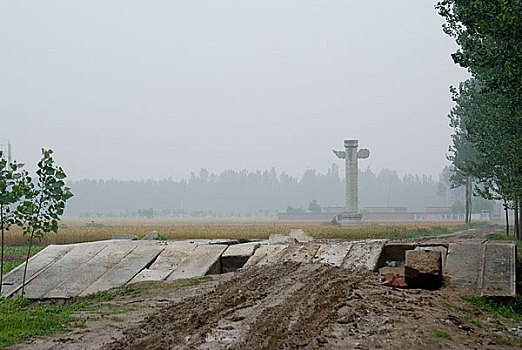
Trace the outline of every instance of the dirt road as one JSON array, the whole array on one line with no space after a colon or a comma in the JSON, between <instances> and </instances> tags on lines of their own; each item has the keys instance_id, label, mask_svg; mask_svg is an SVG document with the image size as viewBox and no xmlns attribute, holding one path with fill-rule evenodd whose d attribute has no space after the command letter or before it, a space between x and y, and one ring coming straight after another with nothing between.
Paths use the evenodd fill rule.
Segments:
<instances>
[{"instance_id":1,"label":"dirt road","mask_svg":"<svg viewBox=\"0 0 522 350\"><path fill-rule=\"evenodd\" d=\"M446 288L437 291L415 290L398 290L381 286L376 275L370 272L349 270L321 265L305 265L286 263L262 268L253 268L230 275L218 276L215 280L196 287L157 291L144 291L142 295L125 295L113 301L116 305L133 306L136 310L120 315L122 322L114 322L109 318L87 323L88 328L42 340L38 340L16 347L27 349L279 349L471 349L498 349L519 348L500 339L516 336L507 330L517 326L505 320L500 322L476 309L460 298L458 290ZM434 330L444 331L452 340L434 336Z\"/></svg>"},{"instance_id":2,"label":"dirt road","mask_svg":"<svg viewBox=\"0 0 522 350\"><path fill-rule=\"evenodd\" d=\"M522 333L522 324L481 311L460 297L464 292L454 287L444 287L438 291L394 289L380 285L378 274L367 271L345 269L317 264L280 263L270 266L254 267L229 274L213 276L211 281L193 287L140 289L135 293L120 296L111 301L112 306L130 310L118 315L118 320L108 317L87 322L87 328L19 345L17 349L296 349L517 349L521 345L512 344L514 339L521 339L516 332Z\"/></svg>"}]
</instances>

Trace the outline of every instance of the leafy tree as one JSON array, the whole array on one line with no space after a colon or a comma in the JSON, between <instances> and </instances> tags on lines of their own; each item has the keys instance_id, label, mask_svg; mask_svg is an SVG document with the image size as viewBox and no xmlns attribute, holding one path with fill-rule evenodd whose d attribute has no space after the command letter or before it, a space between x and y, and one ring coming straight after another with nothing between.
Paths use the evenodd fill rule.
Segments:
<instances>
[{"instance_id":1,"label":"leafy tree","mask_svg":"<svg viewBox=\"0 0 522 350\"><path fill-rule=\"evenodd\" d=\"M437 3L437 8L446 21L443 27L446 33L455 38L459 48L452 56L454 62L467 69L471 74L475 82L480 82L480 86L475 84L476 89L466 89L462 92L470 98L473 112L467 115L465 138L477 153L473 163L473 172L483 187L476 192L484 198L502 198L507 208L515 209L516 222L521 221L520 203L522 199L522 125L522 2L518 0L444 0ZM522 236L522 231L517 224L518 237Z\"/></svg>"},{"instance_id":2,"label":"leafy tree","mask_svg":"<svg viewBox=\"0 0 522 350\"><path fill-rule=\"evenodd\" d=\"M480 87L478 83L475 79L470 79L460 84L458 93L454 88L451 89L453 93L453 100L457 103L449 113L450 125L455 130L451 136L452 140L452 144L449 149L450 153L447 158L453 163L452 171L453 173L450 177L450 182L453 189L460 186L465 186L465 221L468 226L471 222L472 200L472 192L474 173L474 163L477 158L477 153L472 144L469 140L468 129L467 125L471 115L481 108L479 99L477 98Z\"/></svg>"},{"instance_id":3,"label":"leafy tree","mask_svg":"<svg viewBox=\"0 0 522 350\"><path fill-rule=\"evenodd\" d=\"M42 149L42 158L38 163L37 178L35 182L26 173L23 179L24 200L17 206L15 214L15 223L21 227L24 236L29 236L29 246L26 258L23 277L22 288L22 296L24 296L27 267L31 249L35 237L41 239L46 233L58 231L58 224L60 217L64 212L66 201L73 196L69 188L65 186L64 180L66 175L62 168L55 165L52 156L53 151Z\"/></svg>"},{"instance_id":4,"label":"leafy tree","mask_svg":"<svg viewBox=\"0 0 522 350\"><path fill-rule=\"evenodd\" d=\"M20 169L24 166L13 161L10 165L4 158L0 150L0 216L1 238L0 269L0 296L2 291L3 275L4 251L4 231L8 230L14 219L10 206L15 205L21 198L23 194L21 190L20 181L23 174Z\"/></svg>"}]
</instances>

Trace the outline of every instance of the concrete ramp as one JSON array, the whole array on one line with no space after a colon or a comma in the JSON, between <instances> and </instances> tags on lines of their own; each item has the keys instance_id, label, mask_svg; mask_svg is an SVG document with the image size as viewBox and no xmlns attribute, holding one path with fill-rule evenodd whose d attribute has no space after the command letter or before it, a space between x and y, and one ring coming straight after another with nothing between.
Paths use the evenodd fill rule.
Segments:
<instances>
[{"instance_id":1,"label":"concrete ramp","mask_svg":"<svg viewBox=\"0 0 522 350\"><path fill-rule=\"evenodd\" d=\"M221 273L221 266L220 257L227 248L228 245L208 244L206 245L199 245L191 252L190 256L181 263L179 267L170 274L167 278L167 280L172 280L197 277L209 274Z\"/></svg>"},{"instance_id":2,"label":"concrete ramp","mask_svg":"<svg viewBox=\"0 0 522 350\"><path fill-rule=\"evenodd\" d=\"M26 283L28 283L51 265L73 249L75 245L65 245L61 246L57 245L52 245L47 247L44 251L41 251L29 259L26 276ZM22 286L22 282L25 264L26 263L20 265L3 277L2 290L2 296L9 297L16 293Z\"/></svg>"},{"instance_id":3,"label":"concrete ramp","mask_svg":"<svg viewBox=\"0 0 522 350\"><path fill-rule=\"evenodd\" d=\"M132 244L108 244L96 255L90 260L79 267L76 271L48 293L44 296L47 298L67 298L79 295L86 287L91 285L111 269L126 256L136 248L136 246Z\"/></svg>"},{"instance_id":4,"label":"concrete ramp","mask_svg":"<svg viewBox=\"0 0 522 350\"><path fill-rule=\"evenodd\" d=\"M29 299L41 299L45 297L47 293L53 289L75 273L82 265L86 263L99 253L102 249L106 247L107 243L103 242L99 242L95 243L89 243L75 246L74 248L58 260L49 266L35 278L25 285L25 296ZM28 267L30 266L30 261Z\"/></svg>"},{"instance_id":5,"label":"concrete ramp","mask_svg":"<svg viewBox=\"0 0 522 350\"><path fill-rule=\"evenodd\" d=\"M187 259L198 245L193 243L182 243L168 244L151 266L142 270L129 282L133 283L145 281L158 281L166 279L172 272L178 268L181 263Z\"/></svg>"},{"instance_id":6,"label":"concrete ramp","mask_svg":"<svg viewBox=\"0 0 522 350\"><path fill-rule=\"evenodd\" d=\"M128 282L157 257L165 248L165 246L157 245L141 245L143 246L138 246L123 258L101 277L81 292L80 295L86 295L101 291L105 291L125 284Z\"/></svg>"}]
</instances>

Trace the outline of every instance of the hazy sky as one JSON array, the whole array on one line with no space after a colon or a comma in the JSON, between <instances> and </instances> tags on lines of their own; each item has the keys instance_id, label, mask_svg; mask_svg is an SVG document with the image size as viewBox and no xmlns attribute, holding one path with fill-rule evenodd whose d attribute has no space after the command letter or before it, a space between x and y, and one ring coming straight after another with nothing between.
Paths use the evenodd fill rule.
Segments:
<instances>
[{"instance_id":1,"label":"hazy sky","mask_svg":"<svg viewBox=\"0 0 522 350\"><path fill-rule=\"evenodd\" d=\"M466 78L466 72L453 64L449 54L455 50L454 41L442 32L441 21L431 0L374 1L332 0L175 0L31 1L1 0L0 8L0 144L11 139L15 159L29 163L38 161L41 146L54 149L56 158L72 179L93 178L139 179L172 177L178 180L203 167L215 173L227 169L263 169L272 167L298 176L310 167L324 171L337 160L330 150L343 148L343 138L358 138L361 146L371 148L371 157L359 163L376 171L387 167L402 173L437 174L445 164L450 132L447 116L451 103L448 87Z\"/></svg>"}]
</instances>

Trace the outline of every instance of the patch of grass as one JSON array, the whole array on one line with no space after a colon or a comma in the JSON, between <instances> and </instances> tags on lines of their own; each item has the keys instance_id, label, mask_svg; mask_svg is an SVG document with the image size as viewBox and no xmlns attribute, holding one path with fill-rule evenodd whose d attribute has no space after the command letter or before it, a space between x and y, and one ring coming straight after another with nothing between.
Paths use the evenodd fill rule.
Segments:
<instances>
[{"instance_id":1,"label":"patch of grass","mask_svg":"<svg viewBox=\"0 0 522 350\"><path fill-rule=\"evenodd\" d=\"M23 341L33 337L49 336L56 332L67 331L73 328L86 328L86 319L76 314L84 312L97 314L101 317L108 317L115 322L122 322L123 319L114 315L136 310L108 303L117 296L137 294L142 290L156 288L178 288L195 285L212 280L210 276L203 277L179 280L170 283L160 282L146 282L138 283L132 286L126 286L109 291L95 293L85 296L74 298L62 305L41 302L31 303L28 299L18 298L7 299L0 297L0 349Z\"/></svg>"},{"instance_id":2,"label":"patch of grass","mask_svg":"<svg viewBox=\"0 0 522 350\"><path fill-rule=\"evenodd\" d=\"M21 246L5 246L4 249L4 256L24 256L26 255L28 250L28 246L27 245L23 245ZM31 254L35 254L44 249L47 246L43 246L35 245L31 247Z\"/></svg>"},{"instance_id":3,"label":"patch of grass","mask_svg":"<svg viewBox=\"0 0 522 350\"><path fill-rule=\"evenodd\" d=\"M513 338L503 337L502 335L496 334L495 337L497 341L505 344L512 345L522 344L522 338L517 337Z\"/></svg>"},{"instance_id":4,"label":"patch of grass","mask_svg":"<svg viewBox=\"0 0 522 350\"><path fill-rule=\"evenodd\" d=\"M78 309L75 305L58 306L41 303L30 304L27 300L22 298L8 299L4 298L0 300L0 349L5 347L35 336L45 336L50 335L58 331L65 331L69 329L69 326L74 327L76 323L80 323L80 319L70 315Z\"/></svg>"},{"instance_id":5,"label":"patch of grass","mask_svg":"<svg viewBox=\"0 0 522 350\"><path fill-rule=\"evenodd\" d=\"M433 335L436 337L443 338L448 340L452 340L452 337L446 332L442 330L436 329L433 330Z\"/></svg>"},{"instance_id":6,"label":"patch of grass","mask_svg":"<svg viewBox=\"0 0 522 350\"><path fill-rule=\"evenodd\" d=\"M255 244L254 247L254 252L261 247L261 244L259 243L257 244Z\"/></svg>"},{"instance_id":7,"label":"patch of grass","mask_svg":"<svg viewBox=\"0 0 522 350\"><path fill-rule=\"evenodd\" d=\"M22 261L4 261L3 266L3 270L2 270L4 273L5 274L9 272L24 262Z\"/></svg>"},{"instance_id":8,"label":"patch of grass","mask_svg":"<svg viewBox=\"0 0 522 350\"><path fill-rule=\"evenodd\" d=\"M240 244L244 243L248 243L252 241L248 238L242 237L238 238L237 237L237 242Z\"/></svg>"},{"instance_id":9,"label":"patch of grass","mask_svg":"<svg viewBox=\"0 0 522 350\"><path fill-rule=\"evenodd\" d=\"M499 316L501 316L519 321L522 321L522 295L518 295L514 298L490 297L482 297L466 295L462 295L461 298L473 304L482 310L485 310Z\"/></svg>"}]
</instances>

